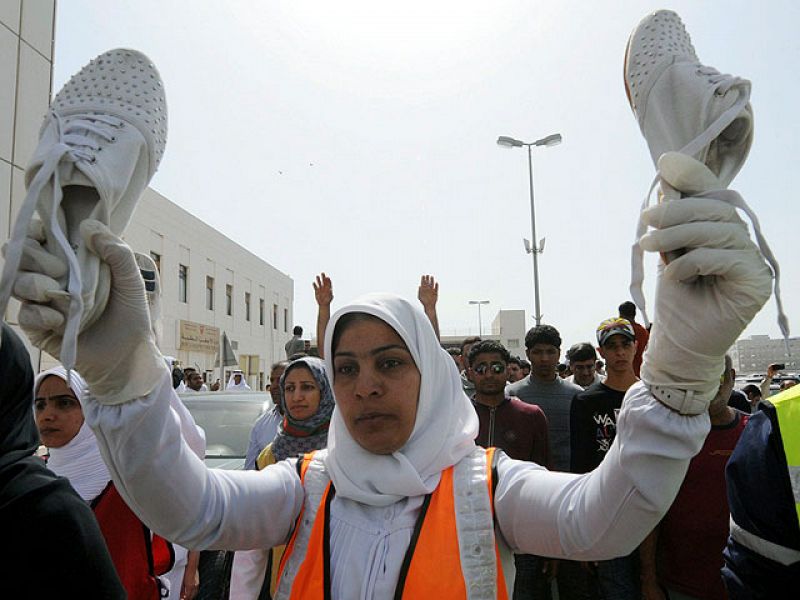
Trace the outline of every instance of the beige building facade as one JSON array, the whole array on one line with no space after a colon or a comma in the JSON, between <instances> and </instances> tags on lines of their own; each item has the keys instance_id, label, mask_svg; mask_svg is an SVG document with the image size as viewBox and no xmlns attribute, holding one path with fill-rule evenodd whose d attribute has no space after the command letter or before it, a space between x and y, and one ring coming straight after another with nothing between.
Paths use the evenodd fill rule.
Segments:
<instances>
[{"instance_id":1,"label":"beige building facade","mask_svg":"<svg viewBox=\"0 0 800 600\"><path fill-rule=\"evenodd\" d=\"M216 363L222 333L227 335L251 389L263 389L270 364L284 358L284 346L292 334L293 282L291 278L152 189L147 188L123 237L135 251L151 256L158 266L162 289L162 354L176 358L181 365L195 367L210 381L225 379L236 366L226 367L222 374Z\"/></svg>"}]
</instances>

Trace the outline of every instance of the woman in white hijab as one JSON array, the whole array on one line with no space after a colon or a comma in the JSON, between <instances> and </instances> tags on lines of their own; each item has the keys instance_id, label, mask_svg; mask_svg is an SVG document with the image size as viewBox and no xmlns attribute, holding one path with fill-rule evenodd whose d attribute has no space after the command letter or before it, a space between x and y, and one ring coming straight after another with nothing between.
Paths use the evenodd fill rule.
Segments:
<instances>
[{"instance_id":1,"label":"woman in white hijab","mask_svg":"<svg viewBox=\"0 0 800 600\"><path fill-rule=\"evenodd\" d=\"M166 370L162 382L148 395L116 406L87 402L87 417L99 436L121 494L153 529L190 547L238 549L269 548L290 541L277 598L371 598L418 597L421 592L446 598L507 598L496 549L506 543L513 552L596 561L631 553L669 507L691 457L699 450L708 428L707 418L682 416L660 403L640 384L631 389L620 414L618 439L601 466L585 476L551 472L534 464L510 459L498 451L492 471L491 458L474 444L478 423L452 360L440 346L426 316L409 302L393 296L368 296L340 310L332 319L325 338L326 365L332 375L336 402L327 449L300 463L290 458L259 472L212 471L183 446L177 425L166 417L172 390Z\"/></svg>"},{"instance_id":2,"label":"woman in white hijab","mask_svg":"<svg viewBox=\"0 0 800 600\"><path fill-rule=\"evenodd\" d=\"M42 441L49 451L47 465L55 474L67 478L83 500L92 507L108 547L113 562L129 598L156 599L160 597L161 583L158 576L166 573L171 567L174 557L172 550L166 541L157 537L153 538L129 508L122 503L112 483L110 474L101 456L95 435L85 422L80 402L85 386L83 379L73 370L68 380L66 371L60 366L38 374L34 386L34 415Z\"/></svg>"},{"instance_id":3,"label":"woman in white hijab","mask_svg":"<svg viewBox=\"0 0 800 600\"><path fill-rule=\"evenodd\" d=\"M41 439L48 452L47 467L57 475L67 478L84 501L94 509L111 552L112 559L130 597L135 598L145 594L158 596L159 590L154 574L168 579L176 597L192 599L198 591L197 566L195 560L191 569L185 571L187 550L177 545L170 549L162 538L148 542L141 536L142 524L129 535L127 529L111 522L125 507L114 502L111 475L102 458L95 434L85 421L80 401L86 391L86 384L78 372L72 371L68 379L65 369L59 366L40 373L34 381L34 415ZM205 450L204 432L194 422L187 410L175 395L172 404L172 411L180 425L182 434L193 451L202 456ZM141 548L151 555L154 550L168 553L164 558L175 566L167 572L148 572L147 567L136 562L137 556L127 551L132 548ZM123 522L134 523L135 518L132 513ZM101 502L107 502L108 510L98 509ZM150 545L147 549L142 543Z\"/></svg>"}]
</instances>

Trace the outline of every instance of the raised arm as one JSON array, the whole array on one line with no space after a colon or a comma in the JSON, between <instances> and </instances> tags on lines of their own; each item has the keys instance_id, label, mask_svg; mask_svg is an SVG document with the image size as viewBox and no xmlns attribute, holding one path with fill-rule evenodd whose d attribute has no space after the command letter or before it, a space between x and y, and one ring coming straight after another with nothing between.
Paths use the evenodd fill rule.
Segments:
<instances>
[{"instance_id":1,"label":"raised arm","mask_svg":"<svg viewBox=\"0 0 800 600\"><path fill-rule=\"evenodd\" d=\"M324 358L324 341L325 331L331 315L331 305L333 298L333 289L331 280L323 271L312 284L315 294L315 298L318 306L317 327L316 331L318 351L320 358Z\"/></svg>"},{"instance_id":2,"label":"raised arm","mask_svg":"<svg viewBox=\"0 0 800 600\"><path fill-rule=\"evenodd\" d=\"M422 275L418 290L418 298L423 306L424 312L430 321L436 335L437 339L440 339L440 334L438 318L436 310L436 306L438 299L439 284L435 280L432 275Z\"/></svg>"},{"instance_id":3,"label":"raised arm","mask_svg":"<svg viewBox=\"0 0 800 600\"><path fill-rule=\"evenodd\" d=\"M77 368L89 385L84 407L86 421L95 431L100 449L116 486L125 501L153 531L181 545L194 549L218 548L239 549L274 546L285 541L302 506L303 490L293 466L285 462L264 473L209 470L182 436L180 418L171 405L176 399L168 370L153 341L143 283L131 249L98 221L83 221L80 229L87 246L110 270L111 287L108 303L100 318L78 336ZM32 341L52 355L59 356L67 306L52 298L60 298L60 285L31 262L27 263L30 269L17 275L15 294L23 302L18 320ZM260 518L266 505L270 507L269 518ZM31 239L28 247L39 242Z\"/></svg>"},{"instance_id":4,"label":"raised arm","mask_svg":"<svg viewBox=\"0 0 800 600\"><path fill-rule=\"evenodd\" d=\"M675 177L667 182L677 189L705 193L660 204L642 212L643 223L654 228L640 239L641 247L664 257L678 248L685 251L659 267L653 328L641 371L641 381L627 391L617 422L617 438L598 469L581 476L549 472L506 458L498 463L499 480L495 505L499 527L514 551L582 560L602 560L631 553L662 518L677 493L691 459L701 447L710 425L706 407L718 391L725 353L768 299L772 274L732 204L738 202L729 190L705 189L699 183L717 179L704 165L685 155L667 153L659 161L662 178Z\"/></svg>"}]
</instances>

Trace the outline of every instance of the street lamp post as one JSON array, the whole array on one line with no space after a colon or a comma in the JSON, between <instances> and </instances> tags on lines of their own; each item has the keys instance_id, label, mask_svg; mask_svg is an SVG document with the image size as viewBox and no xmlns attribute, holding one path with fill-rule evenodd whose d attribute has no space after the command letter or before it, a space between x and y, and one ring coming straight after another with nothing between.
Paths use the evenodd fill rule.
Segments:
<instances>
[{"instance_id":1,"label":"street lamp post","mask_svg":"<svg viewBox=\"0 0 800 600\"><path fill-rule=\"evenodd\" d=\"M479 337L482 336L482 330L481 309L481 305L489 304L491 302L488 300L470 300L468 303L471 305L477 305L478 309L479 333Z\"/></svg>"},{"instance_id":2,"label":"street lamp post","mask_svg":"<svg viewBox=\"0 0 800 600\"><path fill-rule=\"evenodd\" d=\"M561 143L562 139L561 134L556 133L529 143L506 136L499 136L496 143L505 148L526 147L528 152L530 202L531 208L531 218L532 240L530 244L525 240L526 252L532 254L534 282L535 321L537 326L541 324L541 317L539 293L538 260L538 254L543 253L544 239L538 244L536 234L535 211L534 197L532 147L537 146L551 147Z\"/></svg>"}]
</instances>

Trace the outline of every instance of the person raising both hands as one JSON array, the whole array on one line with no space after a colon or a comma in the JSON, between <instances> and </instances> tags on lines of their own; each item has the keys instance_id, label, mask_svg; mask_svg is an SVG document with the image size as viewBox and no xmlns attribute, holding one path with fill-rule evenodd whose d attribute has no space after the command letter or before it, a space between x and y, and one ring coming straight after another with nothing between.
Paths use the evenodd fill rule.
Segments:
<instances>
[{"instance_id":1,"label":"person raising both hands","mask_svg":"<svg viewBox=\"0 0 800 600\"><path fill-rule=\"evenodd\" d=\"M317 325L317 340L319 356L324 359L324 349L321 342L324 338L326 329L331 316L331 305L334 297L332 279L323 271L317 276L312 284L318 308ZM439 284L432 275L422 275L418 291L418 298L422 305L425 314L430 321L437 338L440 339L439 327L436 306L438 299Z\"/></svg>"}]
</instances>

